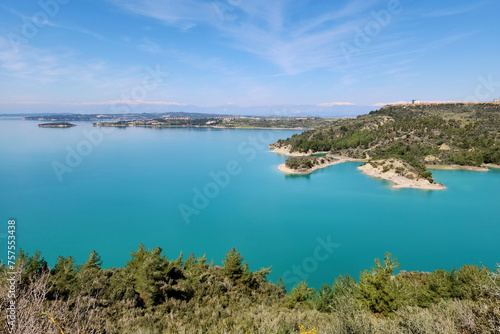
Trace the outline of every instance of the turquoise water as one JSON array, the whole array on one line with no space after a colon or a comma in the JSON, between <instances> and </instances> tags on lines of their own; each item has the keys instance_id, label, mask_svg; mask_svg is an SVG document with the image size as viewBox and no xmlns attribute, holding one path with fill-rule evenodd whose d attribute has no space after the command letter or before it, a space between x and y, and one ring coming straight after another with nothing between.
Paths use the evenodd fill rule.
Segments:
<instances>
[{"instance_id":1,"label":"turquoise water","mask_svg":"<svg viewBox=\"0 0 500 334\"><path fill-rule=\"evenodd\" d=\"M0 123L0 218L5 231L0 231L1 253L5 259L7 222L9 218L17 219L18 245L29 252L40 250L49 263L53 264L58 255L73 255L81 264L93 249L100 253L106 267L123 266L130 257L129 252L142 243L149 247L161 246L169 258L176 258L180 252L205 255L219 264L230 247L236 247L254 269L272 266L271 281L283 276L290 286L304 278L317 288L322 283L330 283L340 274L348 273L354 276L373 265L373 259L390 250L402 264L401 269L429 271L438 268L449 269L467 264L482 264L492 267L500 260L500 217L499 213L500 172L434 171L435 179L448 187L446 191L392 190L387 182L363 175L356 168L360 163L346 163L319 170L309 176L287 177L276 169L286 158L267 151L267 145L278 139L288 137L298 131L282 130L148 129L138 128L116 129L95 138L92 145L83 131L98 131L88 123L69 129L38 128L36 122L3 119ZM66 157L73 150L86 155L67 164ZM211 196L194 204L196 189ZM58 179L53 164L66 167ZM210 173L222 175L217 186ZM185 220L179 206L189 211Z\"/></svg>"}]
</instances>

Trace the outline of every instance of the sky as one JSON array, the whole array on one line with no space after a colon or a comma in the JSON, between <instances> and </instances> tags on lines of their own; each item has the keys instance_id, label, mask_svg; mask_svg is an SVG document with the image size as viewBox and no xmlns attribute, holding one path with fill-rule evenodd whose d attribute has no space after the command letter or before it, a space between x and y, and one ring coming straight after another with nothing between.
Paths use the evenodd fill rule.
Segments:
<instances>
[{"instance_id":1,"label":"sky","mask_svg":"<svg viewBox=\"0 0 500 334\"><path fill-rule=\"evenodd\" d=\"M318 107L379 106L400 101L489 101L500 96L500 19L500 2L496 0L420 0L188 0L51 0L31 1L5 0L0 3L0 114L21 106L26 110L38 111L44 105L59 105L71 110L72 106L111 106L124 103L157 107L193 105L201 107L234 106L310 105Z\"/></svg>"}]
</instances>

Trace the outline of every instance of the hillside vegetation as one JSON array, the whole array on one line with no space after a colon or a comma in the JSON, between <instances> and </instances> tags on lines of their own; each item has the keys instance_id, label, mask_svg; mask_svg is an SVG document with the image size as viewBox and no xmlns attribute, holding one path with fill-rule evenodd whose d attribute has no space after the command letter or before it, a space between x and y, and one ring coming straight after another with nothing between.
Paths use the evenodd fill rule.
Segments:
<instances>
[{"instance_id":1,"label":"hillside vegetation","mask_svg":"<svg viewBox=\"0 0 500 334\"><path fill-rule=\"evenodd\" d=\"M230 128L242 128L287 129L312 129L326 126L334 122L334 119L308 118L273 118L251 117L212 117L210 118L191 118L179 119L161 118L145 120L137 120L110 122L93 123L94 126L119 127L207 127Z\"/></svg>"},{"instance_id":2,"label":"hillside vegetation","mask_svg":"<svg viewBox=\"0 0 500 334\"><path fill-rule=\"evenodd\" d=\"M286 148L291 152L310 153L328 151L338 155L361 159L380 159L397 158L410 164L420 172L420 176L431 180L431 174L426 169L425 165L443 165L480 166L486 164L500 164L500 103L451 103L445 104L398 105L387 106L354 119L342 119L335 122L330 126L326 126L294 135L290 138L280 140L270 146L274 148Z\"/></svg>"},{"instance_id":3,"label":"hillside vegetation","mask_svg":"<svg viewBox=\"0 0 500 334\"><path fill-rule=\"evenodd\" d=\"M356 333L500 333L500 270L493 272L486 268L468 265L453 271L437 270L431 273L395 271L400 265L388 252L382 261L377 259L374 267L361 273L358 280L347 276L341 276L316 291L303 281L288 292L280 279L276 284L266 281L271 268L251 271L236 248L227 252L222 267L208 262L205 257L181 256L176 259L166 259L161 248L147 249L141 245L123 268L102 269L102 263L97 253L92 252L87 262L78 266L73 257L59 257L54 268L50 268L38 252L31 256L20 251L14 270L2 268L0 302L3 315L10 303L8 293L12 272L16 272L16 327L10 332L27 334L34 333L107 333ZM0 318L0 328L11 330L4 316Z\"/></svg>"}]
</instances>

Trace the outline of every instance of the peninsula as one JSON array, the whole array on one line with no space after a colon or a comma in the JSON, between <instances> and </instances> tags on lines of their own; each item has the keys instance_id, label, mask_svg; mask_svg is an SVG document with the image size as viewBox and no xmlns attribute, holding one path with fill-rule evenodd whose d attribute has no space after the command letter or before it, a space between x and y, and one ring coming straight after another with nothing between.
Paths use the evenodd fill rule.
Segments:
<instances>
[{"instance_id":1,"label":"peninsula","mask_svg":"<svg viewBox=\"0 0 500 334\"><path fill-rule=\"evenodd\" d=\"M463 169L487 171L489 167L498 167L500 163L500 103L427 103L419 104L389 105L353 119L340 119L328 125L294 135L287 139L282 139L270 145L273 152L292 156L279 169L285 173L306 174L320 168L347 161L362 161L366 163L359 168L365 174L387 180L395 183L394 188L414 188L438 190L447 188L433 180L431 169ZM327 156L336 157L335 161L318 162L318 157L313 155L319 152L328 152Z\"/></svg>"}]
</instances>

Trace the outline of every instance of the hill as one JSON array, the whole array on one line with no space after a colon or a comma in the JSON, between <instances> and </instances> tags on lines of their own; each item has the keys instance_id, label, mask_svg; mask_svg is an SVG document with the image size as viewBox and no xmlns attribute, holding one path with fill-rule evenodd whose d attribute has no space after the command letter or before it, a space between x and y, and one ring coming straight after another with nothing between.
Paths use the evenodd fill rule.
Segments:
<instances>
[{"instance_id":1,"label":"hill","mask_svg":"<svg viewBox=\"0 0 500 334\"><path fill-rule=\"evenodd\" d=\"M500 103L450 103L443 104L390 105L353 119L340 119L327 126L297 134L287 139L280 140L270 146L274 149L284 150L290 153L312 154L318 152L329 152L333 154L355 159L376 160L397 159L411 166L417 171L416 177L426 179L432 183L432 173L426 169L444 165L471 166L479 167L491 164L500 165Z\"/></svg>"}]
</instances>

